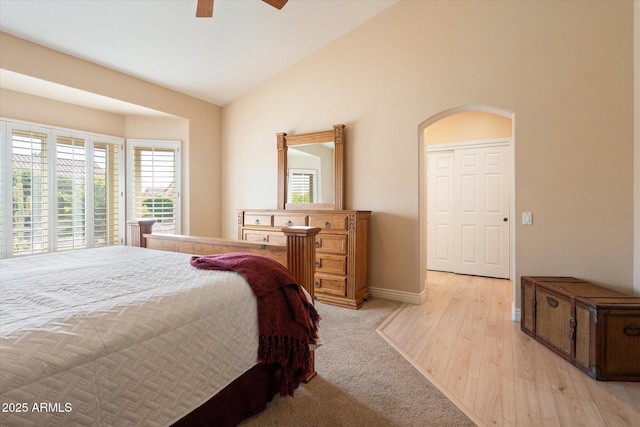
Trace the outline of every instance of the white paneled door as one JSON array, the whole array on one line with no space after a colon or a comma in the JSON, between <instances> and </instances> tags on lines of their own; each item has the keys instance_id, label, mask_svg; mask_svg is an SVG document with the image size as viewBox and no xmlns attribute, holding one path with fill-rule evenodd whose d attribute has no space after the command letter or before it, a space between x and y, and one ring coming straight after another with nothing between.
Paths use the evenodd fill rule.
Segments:
<instances>
[{"instance_id":1,"label":"white paneled door","mask_svg":"<svg viewBox=\"0 0 640 427\"><path fill-rule=\"evenodd\" d=\"M454 271L454 242L453 238L454 224L454 197L453 193L454 185L454 151L445 151L443 152L436 152L427 156L427 233L427 243L428 269L452 272Z\"/></svg>"},{"instance_id":2,"label":"white paneled door","mask_svg":"<svg viewBox=\"0 0 640 427\"><path fill-rule=\"evenodd\" d=\"M510 184L511 163L510 146L504 145L484 146L433 152L428 155L427 209L428 259L427 264L429 269L465 274L502 278L510 278ZM451 166L445 169L443 165L452 159Z\"/></svg>"}]
</instances>

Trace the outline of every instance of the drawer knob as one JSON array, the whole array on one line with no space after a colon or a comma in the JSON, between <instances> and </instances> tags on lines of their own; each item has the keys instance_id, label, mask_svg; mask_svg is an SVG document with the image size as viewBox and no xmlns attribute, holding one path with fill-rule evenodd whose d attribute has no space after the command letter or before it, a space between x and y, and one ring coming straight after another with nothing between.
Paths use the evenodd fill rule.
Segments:
<instances>
[{"instance_id":1,"label":"drawer knob","mask_svg":"<svg viewBox=\"0 0 640 427\"><path fill-rule=\"evenodd\" d=\"M321 242L317 241L315 243L316 248L320 248L320 243Z\"/></svg>"},{"instance_id":2,"label":"drawer knob","mask_svg":"<svg viewBox=\"0 0 640 427\"><path fill-rule=\"evenodd\" d=\"M320 286L320 285L319 281L315 281L314 283L314 287L319 288Z\"/></svg>"},{"instance_id":3,"label":"drawer knob","mask_svg":"<svg viewBox=\"0 0 640 427\"><path fill-rule=\"evenodd\" d=\"M258 219L256 219L255 222L256 225L259 225L260 224L260 220Z\"/></svg>"},{"instance_id":4,"label":"drawer knob","mask_svg":"<svg viewBox=\"0 0 640 427\"><path fill-rule=\"evenodd\" d=\"M315 263L316 267L318 267L319 268L321 264L320 261L316 261Z\"/></svg>"},{"instance_id":5,"label":"drawer knob","mask_svg":"<svg viewBox=\"0 0 640 427\"><path fill-rule=\"evenodd\" d=\"M262 241L266 242L268 240L266 236L264 237L263 237Z\"/></svg>"},{"instance_id":6,"label":"drawer knob","mask_svg":"<svg viewBox=\"0 0 640 427\"><path fill-rule=\"evenodd\" d=\"M623 329L623 332L628 336L640 336L640 327L634 324L630 324Z\"/></svg>"},{"instance_id":7,"label":"drawer knob","mask_svg":"<svg viewBox=\"0 0 640 427\"><path fill-rule=\"evenodd\" d=\"M551 307L556 308L559 304L559 302L555 299L551 297L548 297L546 298L548 303Z\"/></svg>"},{"instance_id":8,"label":"drawer knob","mask_svg":"<svg viewBox=\"0 0 640 427\"><path fill-rule=\"evenodd\" d=\"M327 228L330 228L331 225L329 221L326 221L324 225L326 229Z\"/></svg>"},{"instance_id":9,"label":"drawer knob","mask_svg":"<svg viewBox=\"0 0 640 427\"><path fill-rule=\"evenodd\" d=\"M290 220L288 220L287 223L288 226L292 226L293 224L294 223Z\"/></svg>"}]
</instances>

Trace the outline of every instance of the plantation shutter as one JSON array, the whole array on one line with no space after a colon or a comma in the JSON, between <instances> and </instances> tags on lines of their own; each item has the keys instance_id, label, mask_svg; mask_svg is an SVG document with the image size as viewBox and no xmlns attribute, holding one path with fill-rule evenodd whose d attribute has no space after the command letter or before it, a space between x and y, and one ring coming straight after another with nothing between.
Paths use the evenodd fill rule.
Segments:
<instances>
[{"instance_id":1,"label":"plantation shutter","mask_svg":"<svg viewBox=\"0 0 640 427\"><path fill-rule=\"evenodd\" d=\"M124 171L121 153L122 145L120 141L95 137L93 141L93 214L93 242L95 247L115 245L125 243L121 239L124 229Z\"/></svg>"},{"instance_id":2,"label":"plantation shutter","mask_svg":"<svg viewBox=\"0 0 640 427\"><path fill-rule=\"evenodd\" d=\"M124 141L120 138L94 135L59 129L43 128L24 123L0 121L1 130L0 171L0 257L4 258L41 253L120 244L124 243L125 220L124 197Z\"/></svg>"},{"instance_id":3,"label":"plantation shutter","mask_svg":"<svg viewBox=\"0 0 640 427\"><path fill-rule=\"evenodd\" d=\"M292 202L297 203L314 203L313 196L313 188L314 186L313 175L309 174L301 173L293 173L291 183L292 189L292 195L293 197Z\"/></svg>"},{"instance_id":4,"label":"plantation shutter","mask_svg":"<svg viewBox=\"0 0 640 427\"><path fill-rule=\"evenodd\" d=\"M3 223L12 226L2 228L4 249L2 254L25 255L49 252L49 235L48 172L48 132L33 131L14 129L10 129L9 135L10 155L6 162L10 164L11 176L9 195L12 203L10 218L4 220ZM7 235L11 229L11 236Z\"/></svg>"},{"instance_id":5,"label":"plantation shutter","mask_svg":"<svg viewBox=\"0 0 640 427\"><path fill-rule=\"evenodd\" d=\"M179 148L179 141L129 141L130 163L130 217L135 219L142 218L154 218L156 222L153 227L154 232L165 233L180 233Z\"/></svg>"},{"instance_id":6,"label":"plantation shutter","mask_svg":"<svg viewBox=\"0 0 640 427\"><path fill-rule=\"evenodd\" d=\"M84 138L64 135L56 135L56 245L56 250L60 251L87 248L87 235L91 228L87 223L87 152Z\"/></svg>"},{"instance_id":7,"label":"plantation shutter","mask_svg":"<svg viewBox=\"0 0 640 427\"><path fill-rule=\"evenodd\" d=\"M299 169L289 169L288 191L289 195L288 199L293 203L316 203L317 197L317 171L313 170Z\"/></svg>"}]
</instances>

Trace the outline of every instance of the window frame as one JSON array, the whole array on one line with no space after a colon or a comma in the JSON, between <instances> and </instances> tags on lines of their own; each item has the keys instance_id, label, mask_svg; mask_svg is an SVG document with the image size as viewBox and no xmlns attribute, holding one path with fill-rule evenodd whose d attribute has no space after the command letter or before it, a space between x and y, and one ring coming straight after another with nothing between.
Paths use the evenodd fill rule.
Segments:
<instances>
[{"instance_id":1,"label":"window frame","mask_svg":"<svg viewBox=\"0 0 640 427\"><path fill-rule=\"evenodd\" d=\"M311 201L306 203L318 203L318 197L320 189L320 183L318 177L318 170L314 169L304 168L289 168L288 171L287 200L291 200L295 189L294 182L296 175L306 176L310 176L312 185L305 190L309 190L304 194L309 194ZM292 202L295 203L301 203L299 202Z\"/></svg>"},{"instance_id":2,"label":"window frame","mask_svg":"<svg viewBox=\"0 0 640 427\"><path fill-rule=\"evenodd\" d=\"M58 236L57 223L58 205L57 158L58 137L80 139L84 140L84 221L86 248L96 247L94 232L95 195L94 190L94 179L95 143L115 145L117 152L117 176L114 180L116 187L117 199L112 202L118 205L113 209L118 217L117 244L124 244L126 227L125 182L126 161L124 150L125 139L122 138L8 119L0 118L0 139L1 143L0 154L0 205L2 213L0 219L0 258L14 258L13 187L13 139L14 131L46 135L46 158L47 177L46 194L47 210L46 226L47 240L46 249L38 253L58 252ZM31 248L31 254L21 254L16 256L29 256L35 254Z\"/></svg>"},{"instance_id":3,"label":"window frame","mask_svg":"<svg viewBox=\"0 0 640 427\"><path fill-rule=\"evenodd\" d=\"M126 182L125 184L127 160L125 154L125 139L117 137L94 134L90 135L92 150L94 153L96 143L103 144L117 145L118 155L118 159L120 166L117 170L118 175L117 179L117 183L118 205L116 210L119 218L118 225L118 243L123 246L126 242ZM92 208L92 222L95 218L95 200ZM92 188L92 196L95 199L95 185ZM92 161L92 168L95 168L95 161ZM90 175L95 178L94 169ZM94 230L95 232L95 223Z\"/></svg>"},{"instance_id":4,"label":"window frame","mask_svg":"<svg viewBox=\"0 0 640 427\"><path fill-rule=\"evenodd\" d=\"M126 143L127 147L126 178L127 184L126 188L127 198L126 220L131 220L140 219L135 217L135 191L134 187L135 183L134 177L135 157L135 150L141 148L171 150L175 150L174 163L174 180L175 202L174 206L175 216L175 229L174 234L181 234L182 226L182 205L181 198L182 194L181 183L181 141L177 140L137 139L127 139ZM128 241L130 241L131 236L128 236Z\"/></svg>"}]
</instances>

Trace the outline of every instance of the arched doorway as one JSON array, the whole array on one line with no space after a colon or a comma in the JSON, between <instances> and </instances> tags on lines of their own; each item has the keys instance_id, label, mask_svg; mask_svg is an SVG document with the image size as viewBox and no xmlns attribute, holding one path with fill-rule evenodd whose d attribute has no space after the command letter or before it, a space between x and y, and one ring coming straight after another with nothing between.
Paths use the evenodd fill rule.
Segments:
<instances>
[{"instance_id":1,"label":"arched doorway","mask_svg":"<svg viewBox=\"0 0 640 427\"><path fill-rule=\"evenodd\" d=\"M510 181L506 204L500 211L501 228L508 232L506 239L506 260L501 273L493 273L497 270L485 269L467 268L465 259L458 260L456 265L463 265L462 271L450 271L464 274L485 275L493 277L514 278L515 240L515 208L514 161L513 157L515 120L514 113L484 105L471 105L446 110L427 119L419 127L420 153L420 254L421 278L426 287L428 260L440 270L447 271L445 266L433 262L433 253L448 245L442 245L442 236L436 234L433 224L428 225L428 211L431 206L431 218L434 217L433 208L435 201L433 187L430 198L428 185L434 186L435 179L427 180L428 165L431 159L431 173L436 158L443 164L456 162L461 167L460 158L467 158L469 153L493 153L497 148L481 148L503 146L499 151L509 158L506 173ZM456 230L456 239L451 240L452 244L463 245L462 247L448 248L458 257L464 258L470 246L464 241L464 229L472 229L465 224L464 228L457 224L452 224L451 230ZM467 194L463 183L455 188L458 194ZM438 246L434 244L435 236L439 237ZM484 248L486 241L476 242ZM437 188L438 196L446 193ZM448 227L437 227L438 233ZM444 181L440 175L437 181ZM479 258L485 257L483 252ZM499 230L497 225L494 229Z\"/></svg>"}]
</instances>

